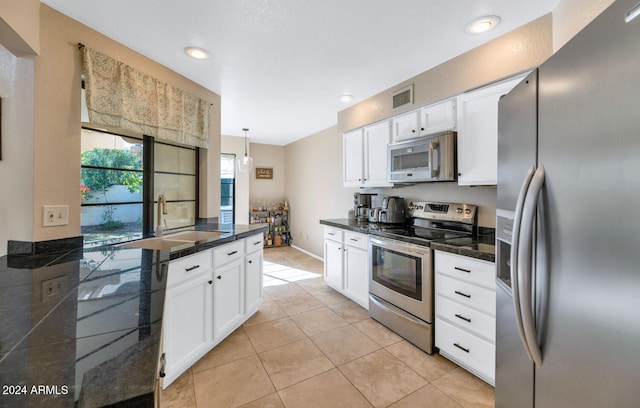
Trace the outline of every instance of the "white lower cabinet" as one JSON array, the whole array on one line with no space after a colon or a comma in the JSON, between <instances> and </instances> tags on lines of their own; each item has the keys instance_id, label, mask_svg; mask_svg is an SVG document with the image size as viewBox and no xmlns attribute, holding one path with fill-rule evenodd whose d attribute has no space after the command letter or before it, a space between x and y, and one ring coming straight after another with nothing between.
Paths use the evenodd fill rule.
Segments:
<instances>
[{"instance_id":1,"label":"white lower cabinet","mask_svg":"<svg viewBox=\"0 0 640 408\"><path fill-rule=\"evenodd\" d=\"M435 281L435 344L441 354L493 385L495 380L495 263L484 261L440 251L435 251L434 259Z\"/></svg>"},{"instance_id":2,"label":"white lower cabinet","mask_svg":"<svg viewBox=\"0 0 640 408\"><path fill-rule=\"evenodd\" d=\"M341 229L332 227L325 227L324 238L324 275L327 285L341 292L344 290L343 280L343 245L342 241L343 237L343 232Z\"/></svg>"},{"instance_id":3,"label":"white lower cabinet","mask_svg":"<svg viewBox=\"0 0 640 408\"><path fill-rule=\"evenodd\" d=\"M245 313L251 315L257 311L262 301L263 295L263 268L264 258L261 244L258 251L248 254L246 257L245 272L246 270L245 291L245 302L246 308Z\"/></svg>"},{"instance_id":4,"label":"white lower cabinet","mask_svg":"<svg viewBox=\"0 0 640 408\"><path fill-rule=\"evenodd\" d=\"M244 267L243 260L238 260L215 270L214 274L213 295L213 315L214 341L219 342L239 326L244 316Z\"/></svg>"},{"instance_id":5,"label":"white lower cabinet","mask_svg":"<svg viewBox=\"0 0 640 408\"><path fill-rule=\"evenodd\" d=\"M165 388L257 311L262 300L262 289L263 253L262 246L250 245L257 237L252 236L239 240L172 261L169 265L169 269L164 308L162 349L164 365L161 369L161 387ZM262 244L262 234L259 239Z\"/></svg>"},{"instance_id":6,"label":"white lower cabinet","mask_svg":"<svg viewBox=\"0 0 640 408\"><path fill-rule=\"evenodd\" d=\"M344 286L345 295L368 310L368 292L369 288L368 271L368 235L347 231L344 236L344 278L345 288Z\"/></svg>"},{"instance_id":7,"label":"white lower cabinet","mask_svg":"<svg viewBox=\"0 0 640 408\"><path fill-rule=\"evenodd\" d=\"M348 297L368 310L368 235L350 231L344 231L338 228L325 226L324 240L325 254L325 281L329 286Z\"/></svg>"},{"instance_id":8,"label":"white lower cabinet","mask_svg":"<svg viewBox=\"0 0 640 408\"><path fill-rule=\"evenodd\" d=\"M213 318L213 310L211 306L212 294L210 271L201 274L188 281L166 290L163 321L165 362L163 383L167 385L174 381L177 377L211 349L213 342L212 324Z\"/></svg>"}]
</instances>

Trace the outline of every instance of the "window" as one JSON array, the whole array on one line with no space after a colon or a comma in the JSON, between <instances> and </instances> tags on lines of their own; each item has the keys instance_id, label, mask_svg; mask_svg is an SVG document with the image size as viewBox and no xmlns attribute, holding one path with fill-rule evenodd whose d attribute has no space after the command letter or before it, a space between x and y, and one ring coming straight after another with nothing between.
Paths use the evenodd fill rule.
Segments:
<instances>
[{"instance_id":1,"label":"window","mask_svg":"<svg viewBox=\"0 0 640 408\"><path fill-rule=\"evenodd\" d=\"M198 149L157 142L147 136L141 139L83 127L81 141L81 232L87 246L125 241L153 235L157 221L157 198L162 193L167 203L167 214L162 215L162 225L167 230L195 225L198 212L198 176L197 171Z\"/></svg>"},{"instance_id":2,"label":"window","mask_svg":"<svg viewBox=\"0 0 640 408\"><path fill-rule=\"evenodd\" d=\"M167 215L162 214L163 226L166 230L196 225L195 224L198 213L197 202L198 195L197 182L197 149L177 146L159 142L154 142L154 196L153 225L157 225L157 199L162 193L167 203Z\"/></svg>"},{"instance_id":3,"label":"window","mask_svg":"<svg viewBox=\"0 0 640 408\"><path fill-rule=\"evenodd\" d=\"M130 137L83 128L81 140L81 181L80 190L82 210L81 215L81 230L86 244L105 243L122 240L123 238L134 239L142 236L143 228L143 140Z\"/></svg>"},{"instance_id":4,"label":"window","mask_svg":"<svg viewBox=\"0 0 640 408\"><path fill-rule=\"evenodd\" d=\"M234 154L221 154L221 197L220 220L220 224L231 224L235 223L235 168L236 158Z\"/></svg>"}]
</instances>

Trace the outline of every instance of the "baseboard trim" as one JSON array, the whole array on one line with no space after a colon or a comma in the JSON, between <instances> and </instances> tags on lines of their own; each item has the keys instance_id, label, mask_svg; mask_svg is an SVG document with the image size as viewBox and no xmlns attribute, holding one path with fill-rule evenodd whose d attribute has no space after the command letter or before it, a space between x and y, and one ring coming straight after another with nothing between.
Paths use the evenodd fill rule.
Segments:
<instances>
[{"instance_id":1,"label":"baseboard trim","mask_svg":"<svg viewBox=\"0 0 640 408\"><path fill-rule=\"evenodd\" d=\"M324 259L308 251L294 245L291 245L291 247L312 257L321 261L324 261Z\"/></svg>"}]
</instances>

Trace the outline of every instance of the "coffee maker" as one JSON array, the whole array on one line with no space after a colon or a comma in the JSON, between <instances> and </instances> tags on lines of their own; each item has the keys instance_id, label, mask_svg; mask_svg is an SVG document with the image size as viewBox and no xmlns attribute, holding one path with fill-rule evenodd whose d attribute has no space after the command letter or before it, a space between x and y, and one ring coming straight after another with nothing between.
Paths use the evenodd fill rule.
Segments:
<instances>
[{"instance_id":1,"label":"coffee maker","mask_svg":"<svg viewBox=\"0 0 640 408\"><path fill-rule=\"evenodd\" d=\"M359 222L368 222L369 216L369 210L371 207L371 197L377 195L376 193L354 193L354 209L356 220Z\"/></svg>"}]
</instances>

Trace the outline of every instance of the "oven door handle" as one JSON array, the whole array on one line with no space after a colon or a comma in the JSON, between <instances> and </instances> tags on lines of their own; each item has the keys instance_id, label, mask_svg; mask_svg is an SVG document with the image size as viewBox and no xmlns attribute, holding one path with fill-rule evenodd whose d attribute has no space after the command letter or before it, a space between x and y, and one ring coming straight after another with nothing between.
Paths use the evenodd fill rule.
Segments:
<instances>
[{"instance_id":1,"label":"oven door handle","mask_svg":"<svg viewBox=\"0 0 640 408\"><path fill-rule=\"evenodd\" d=\"M527 192L535 171L535 166L532 165L527 172L520 189L516 204L512 236L510 259L510 275L512 290L512 296L516 322L519 335L526 353L531 358L531 353L528 346L524 329L522 317L518 275L518 260L520 241L520 233L522 218L522 212Z\"/></svg>"}]
</instances>

